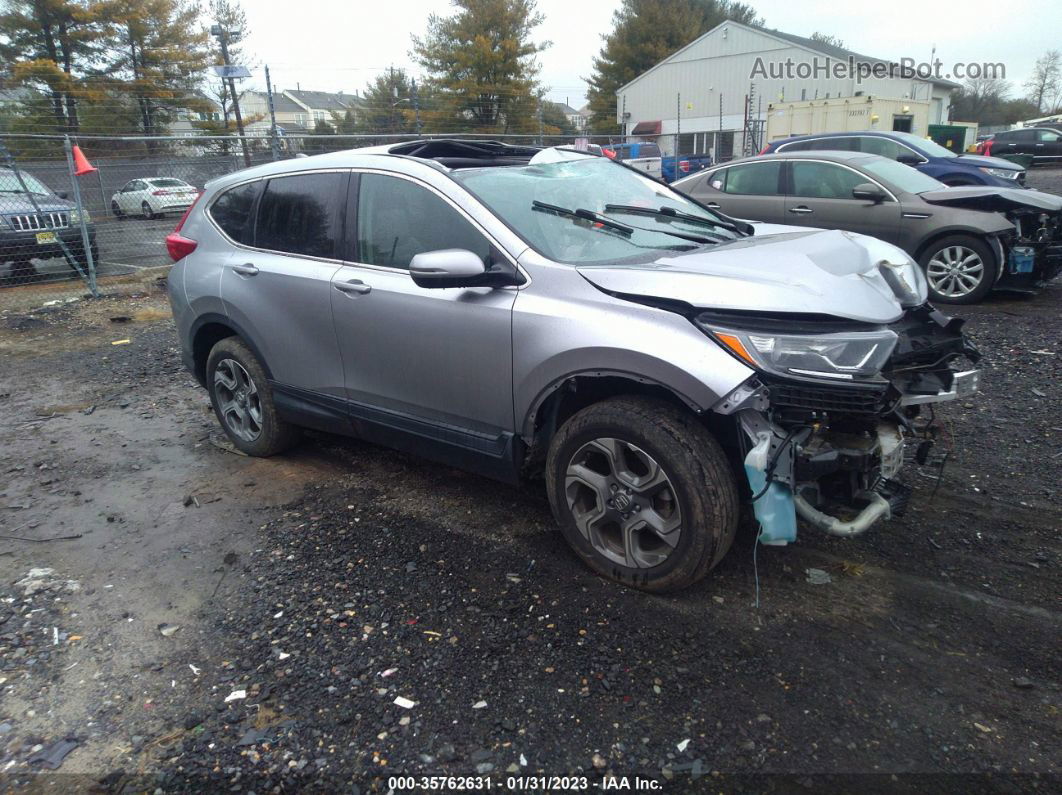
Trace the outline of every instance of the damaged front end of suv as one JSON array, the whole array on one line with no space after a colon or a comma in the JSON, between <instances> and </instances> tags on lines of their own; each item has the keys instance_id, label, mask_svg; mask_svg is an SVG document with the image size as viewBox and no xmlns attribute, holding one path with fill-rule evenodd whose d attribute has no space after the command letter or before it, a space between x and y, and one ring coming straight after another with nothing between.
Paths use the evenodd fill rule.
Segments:
<instances>
[{"instance_id":1,"label":"damaged front end of suv","mask_svg":"<svg viewBox=\"0 0 1062 795\"><path fill-rule=\"evenodd\" d=\"M962 332L964 321L947 317L924 302L924 291L920 302L892 324L855 323L827 316L797 318L748 313L705 311L694 318L697 325L736 357L755 369L758 373L724 398L715 410L736 420L743 445L743 461L762 544L783 545L796 539L797 516L819 530L838 536L860 535L878 521L904 513L911 489L900 478L905 462L927 465L938 431L933 405L974 394L978 388L978 351Z\"/></svg>"}]
</instances>

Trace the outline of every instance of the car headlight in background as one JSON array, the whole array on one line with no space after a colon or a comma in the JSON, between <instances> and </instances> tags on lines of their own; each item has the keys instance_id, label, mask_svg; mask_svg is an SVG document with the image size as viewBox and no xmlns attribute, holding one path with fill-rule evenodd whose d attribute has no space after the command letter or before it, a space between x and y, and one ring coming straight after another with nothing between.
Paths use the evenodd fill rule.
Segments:
<instances>
[{"instance_id":1,"label":"car headlight in background","mask_svg":"<svg viewBox=\"0 0 1062 795\"><path fill-rule=\"evenodd\" d=\"M73 225L80 223L82 216L87 224L91 222L91 216L87 210L79 212L77 209L72 209L69 214L70 222Z\"/></svg>"},{"instance_id":2,"label":"car headlight in background","mask_svg":"<svg viewBox=\"0 0 1062 795\"><path fill-rule=\"evenodd\" d=\"M1013 181L1018 179L1018 177L1021 172L1017 170L1004 169L988 167L979 167L981 171L993 176Z\"/></svg>"},{"instance_id":3,"label":"car headlight in background","mask_svg":"<svg viewBox=\"0 0 1062 795\"><path fill-rule=\"evenodd\" d=\"M896 333L887 329L862 332L823 333L810 335L752 331L715 326L698 318L697 324L731 353L754 368L787 377L796 376L851 381L872 379L879 374L891 355L897 341Z\"/></svg>"}]
</instances>

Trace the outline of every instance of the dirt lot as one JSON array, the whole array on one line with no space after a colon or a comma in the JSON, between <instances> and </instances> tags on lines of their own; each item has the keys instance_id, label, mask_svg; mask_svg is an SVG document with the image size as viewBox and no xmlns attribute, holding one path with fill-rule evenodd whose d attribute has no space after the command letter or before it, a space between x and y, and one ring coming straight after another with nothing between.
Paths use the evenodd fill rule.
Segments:
<instances>
[{"instance_id":1,"label":"dirt lot","mask_svg":"<svg viewBox=\"0 0 1062 795\"><path fill-rule=\"evenodd\" d=\"M793 547L754 550L747 532L708 581L677 597L652 597L610 585L579 566L554 530L541 490L518 490L349 440L315 434L289 455L269 460L246 459L222 448L205 394L182 369L162 292L0 315L0 537L0 774L9 786L118 791L387 791L391 775L487 775L498 788L511 776L575 774L593 787L622 775L661 782L664 790L1058 791L1059 707L1058 656L1062 406L1061 285L1034 298L1000 295L964 313L985 356L983 396L945 411L953 448L939 486L932 472L911 475L917 490L912 511L858 540L830 539L806 529ZM830 583L809 583L808 568L826 570Z\"/></svg>"}]
</instances>

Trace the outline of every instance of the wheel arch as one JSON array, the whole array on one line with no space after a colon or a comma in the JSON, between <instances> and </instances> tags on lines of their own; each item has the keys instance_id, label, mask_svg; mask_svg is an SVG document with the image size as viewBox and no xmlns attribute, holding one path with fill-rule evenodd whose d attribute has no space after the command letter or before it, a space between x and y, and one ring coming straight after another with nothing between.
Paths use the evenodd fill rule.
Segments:
<instances>
[{"instance_id":1,"label":"wheel arch","mask_svg":"<svg viewBox=\"0 0 1062 795\"><path fill-rule=\"evenodd\" d=\"M211 349L221 340L229 337L236 336L249 347L258 359L268 378L272 379L272 374L268 364L251 337L244 332L242 328L229 317L215 313L207 313L197 318L191 329L190 335L194 375L201 385L206 386L206 365Z\"/></svg>"},{"instance_id":2,"label":"wheel arch","mask_svg":"<svg viewBox=\"0 0 1062 795\"><path fill-rule=\"evenodd\" d=\"M1003 256L1001 237L1001 233L963 226L952 226L936 230L919 244L914 254L914 259L920 263L923 256L932 245L947 237L962 235L972 237L986 244L996 257L997 270L1002 270Z\"/></svg>"}]
</instances>

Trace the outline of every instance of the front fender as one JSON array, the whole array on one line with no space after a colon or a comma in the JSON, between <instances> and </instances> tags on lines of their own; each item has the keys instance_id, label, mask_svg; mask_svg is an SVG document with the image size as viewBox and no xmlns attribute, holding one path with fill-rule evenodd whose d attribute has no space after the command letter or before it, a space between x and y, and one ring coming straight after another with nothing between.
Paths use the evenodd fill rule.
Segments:
<instances>
[{"instance_id":1,"label":"front fender","mask_svg":"<svg viewBox=\"0 0 1062 795\"><path fill-rule=\"evenodd\" d=\"M538 289L545 279L520 292L514 306L513 329L514 417L525 437L534 428L535 412L549 394L574 376L622 376L640 383L658 385L671 391L694 410L701 411L709 409L754 373L751 369L732 357L680 313L632 302L600 292L571 269L557 268L551 275L548 294Z\"/></svg>"}]
</instances>

